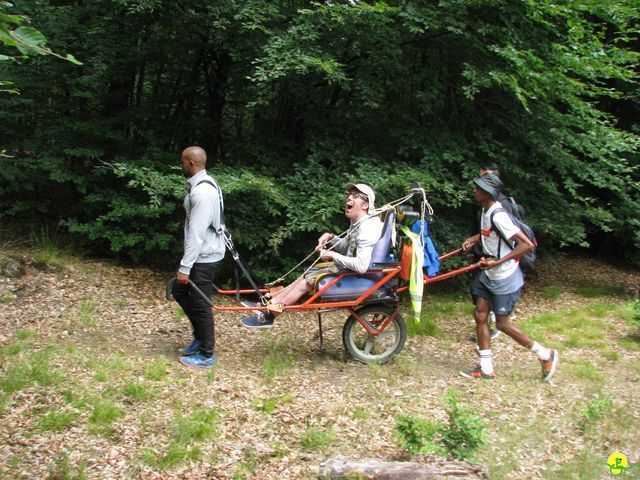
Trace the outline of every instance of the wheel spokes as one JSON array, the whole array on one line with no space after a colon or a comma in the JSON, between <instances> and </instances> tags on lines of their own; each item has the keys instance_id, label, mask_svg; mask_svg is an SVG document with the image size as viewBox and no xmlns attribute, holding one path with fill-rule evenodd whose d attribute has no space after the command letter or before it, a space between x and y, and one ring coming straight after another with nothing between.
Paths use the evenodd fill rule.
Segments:
<instances>
[{"instance_id":1,"label":"wheel spokes","mask_svg":"<svg viewBox=\"0 0 640 480\"><path fill-rule=\"evenodd\" d=\"M386 339L384 338L392 337L397 335L396 329L392 326L390 327L389 327L378 335L377 337L379 341Z\"/></svg>"},{"instance_id":2,"label":"wheel spokes","mask_svg":"<svg viewBox=\"0 0 640 480\"><path fill-rule=\"evenodd\" d=\"M393 323L378 335L372 335L362 327L361 334L358 339L354 338L353 344L361 351L364 356L371 357L380 357L384 356L395 348L398 336L397 326ZM380 326L387 318L387 315L375 313L369 321L372 325Z\"/></svg>"},{"instance_id":3,"label":"wheel spokes","mask_svg":"<svg viewBox=\"0 0 640 480\"><path fill-rule=\"evenodd\" d=\"M364 354L366 355L370 355L373 347L376 342L374 338L370 336L370 337L367 341L364 350Z\"/></svg>"}]
</instances>

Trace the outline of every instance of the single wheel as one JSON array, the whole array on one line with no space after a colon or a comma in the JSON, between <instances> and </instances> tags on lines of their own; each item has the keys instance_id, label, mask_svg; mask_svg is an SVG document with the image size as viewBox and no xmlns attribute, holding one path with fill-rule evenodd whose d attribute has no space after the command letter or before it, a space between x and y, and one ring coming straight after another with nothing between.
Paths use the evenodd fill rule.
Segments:
<instances>
[{"instance_id":1,"label":"single wheel","mask_svg":"<svg viewBox=\"0 0 640 480\"><path fill-rule=\"evenodd\" d=\"M398 312L391 322L378 336L368 332L362 324L353 315L349 316L344 325L342 333L343 343L349 354L359 361L365 363L385 363L389 361L402 350L407 338L406 324ZM356 315L376 329L380 328L396 310L391 307L383 305L369 305L355 311Z\"/></svg>"}]
</instances>

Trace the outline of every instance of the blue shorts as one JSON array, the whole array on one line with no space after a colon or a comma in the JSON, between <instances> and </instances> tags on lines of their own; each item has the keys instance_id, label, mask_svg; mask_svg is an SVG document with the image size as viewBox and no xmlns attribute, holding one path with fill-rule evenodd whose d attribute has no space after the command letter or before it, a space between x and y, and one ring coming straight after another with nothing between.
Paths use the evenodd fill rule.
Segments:
<instances>
[{"instance_id":1,"label":"blue shorts","mask_svg":"<svg viewBox=\"0 0 640 480\"><path fill-rule=\"evenodd\" d=\"M490 308L496 315L510 315L514 309L519 299L521 292L521 288L509 294L495 294L488 289L480 280L480 274L474 278L471 288L471 294L488 300Z\"/></svg>"}]
</instances>

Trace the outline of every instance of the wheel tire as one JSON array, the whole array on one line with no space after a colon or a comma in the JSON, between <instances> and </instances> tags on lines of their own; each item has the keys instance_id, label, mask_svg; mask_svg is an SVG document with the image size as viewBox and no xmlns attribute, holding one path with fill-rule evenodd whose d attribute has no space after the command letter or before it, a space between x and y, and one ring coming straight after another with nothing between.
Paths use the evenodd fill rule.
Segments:
<instances>
[{"instance_id":1,"label":"wheel tire","mask_svg":"<svg viewBox=\"0 0 640 480\"><path fill-rule=\"evenodd\" d=\"M353 315L349 316L344 325L342 333L343 344L347 352L358 361L365 363L385 363L389 361L401 351L405 344L407 337L406 323L398 313L388 327L376 337L369 333ZM375 326L380 325L392 315L395 309L384 305L371 305L362 307L355 312L358 316Z\"/></svg>"}]
</instances>

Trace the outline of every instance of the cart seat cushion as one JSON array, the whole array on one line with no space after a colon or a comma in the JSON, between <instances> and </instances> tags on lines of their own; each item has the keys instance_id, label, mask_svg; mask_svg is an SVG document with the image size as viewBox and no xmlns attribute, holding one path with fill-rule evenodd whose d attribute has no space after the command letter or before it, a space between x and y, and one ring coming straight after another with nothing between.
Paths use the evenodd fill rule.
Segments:
<instances>
[{"instance_id":1,"label":"cart seat cushion","mask_svg":"<svg viewBox=\"0 0 640 480\"><path fill-rule=\"evenodd\" d=\"M380 238L373 248L370 264L370 268L376 263L387 261L391 248L395 243L395 212L392 210L388 210L383 221L383 227Z\"/></svg>"},{"instance_id":2,"label":"cart seat cushion","mask_svg":"<svg viewBox=\"0 0 640 480\"><path fill-rule=\"evenodd\" d=\"M325 292L319 298L324 301L332 301L353 299L358 297L375 285L383 275L379 273L363 274L345 276L333 285ZM395 241L395 213L391 210L386 213L380 238L374 246L370 263L370 268L375 268L376 263L386 262L389 256L390 251ZM313 291L317 292L321 290L343 271L336 274L332 273L319 275L315 280ZM389 286L385 286L379 289L370 296L373 298L379 298L389 295Z\"/></svg>"}]
</instances>

